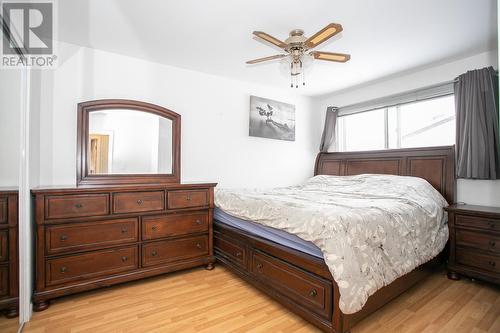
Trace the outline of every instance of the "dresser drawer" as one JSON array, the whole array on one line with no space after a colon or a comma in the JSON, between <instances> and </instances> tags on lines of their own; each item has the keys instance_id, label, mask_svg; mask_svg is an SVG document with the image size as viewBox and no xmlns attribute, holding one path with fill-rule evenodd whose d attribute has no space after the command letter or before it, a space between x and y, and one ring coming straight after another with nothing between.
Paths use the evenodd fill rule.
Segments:
<instances>
[{"instance_id":1,"label":"dresser drawer","mask_svg":"<svg viewBox=\"0 0 500 333\"><path fill-rule=\"evenodd\" d=\"M192 233L208 232L208 212L203 212L199 213L166 215L142 217L142 240L148 240L174 236L184 235Z\"/></svg>"},{"instance_id":2,"label":"dresser drawer","mask_svg":"<svg viewBox=\"0 0 500 333\"><path fill-rule=\"evenodd\" d=\"M208 206L209 201L208 192L207 190L188 190L184 191L168 191L168 208L171 209L185 208L196 207L201 207Z\"/></svg>"},{"instance_id":3,"label":"dresser drawer","mask_svg":"<svg viewBox=\"0 0 500 333\"><path fill-rule=\"evenodd\" d=\"M456 229L456 244L460 246L466 246L487 251L500 253L500 235L488 234L472 231L460 229Z\"/></svg>"},{"instance_id":4,"label":"dresser drawer","mask_svg":"<svg viewBox=\"0 0 500 333\"><path fill-rule=\"evenodd\" d=\"M9 260L8 245L8 230L0 230L0 263L5 262Z\"/></svg>"},{"instance_id":5,"label":"dresser drawer","mask_svg":"<svg viewBox=\"0 0 500 333\"><path fill-rule=\"evenodd\" d=\"M9 294L9 270L7 265L0 265L0 298Z\"/></svg>"},{"instance_id":6,"label":"dresser drawer","mask_svg":"<svg viewBox=\"0 0 500 333\"><path fill-rule=\"evenodd\" d=\"M138 268L137 246L116 249L104 250L52 259L46 260L46 282L47 286L60 284L72 281L84 280L101 276L106 276L135 269Z\"/></svg>"},{"instance_id":7,"label":"dresser drawer","mask_svg":"<svg viewBox=\"0 0 500 333\"><path fill-rule=\"evenodd\" d=\"M462 226L474 228L478 228L490 231L496 231L500 232L500 219L492 219L475 216L462 215L456 214L455 217L455 225Z\"/></svg>"},{"instance_id":8,"label":"dresser drawer","mask_svg":"<svg viewBox=\"0 0 500 333\"><path fill-rule=\"evenodd\" d=\"M8 201L7 197L0 197L0 224L8 223Z\"/></svg>"},{"instance_id":9,"label":"dresser drawer","mask_svg":"<svg viewBox=\"0 0 500 333\"><path fill-rule=\"evenodd\" d=\"M109 214L109 198L108 194L88 194L84 195L50 196L46 197L45 212L45 219L51 219L70 218L79 217L100 216Z\"/></svg>"},{"instance_id":10,"label":"dresser drawer","mask_svg":"<svg viewBox=\"0 0 500 333\"><path fill-rule=\"evenodd\" d=\"M259 279L274 287L276 291L290 299L299 305L307 308L326 318L330 319L332 304L332 286L330 282L319 277L315 276L285 262L261 253L254 252L252 256L251 265L251 271L257 279Z\"/></svg>"},{"instance_id":11,"label":"dresser drawer","mask_svg":"<svg viewBox=\"0 0 500 333\"><path fill-rule=\"evenodd\" d=\"M165 210L165 196L164 191L147 191L143 192L133 192L115 193L113 196L113 213L128 213L150 211L154 211Z\"/></svg>"},{"instance_id":12,"label":"dresser drawer","mask_svg":"<svg viewBox=\"0 0 500 333\"><path fill-rule=\"evenodd\" d=\"M48 254L53 254L65 252L92 249L99 247L114 245L138 241L138 222L137 218L131 218L127 219L122 219L92 222L88 223L76 223L64 225L50 226L46 227L45 235L46 243L46 250Z\"/></svg>"},{"instance_id":13,"label":"dresser drawer","mask_svg":"<svg viewBox=\"0 0 500 333\"><path fill-rule=\"evenodd\" d=\"M473 267L492 272L500 273L500 256L485 254L475 251L469 249L457 248L456 251L456 263L463 265Z\"/></svg>"},{"instance_id":14,"label":"dresser drawer","mask_svg":"<svg viewBox=\"0 0 500 333\"><path fill-rule=\"evenodd\" d=\"M214 237L214 247L216 251L228 259L240 266L245 267L247 266L247 253L246 248L244 245L232 240L232 239L226 237L222 238L221 236L216 234Z\"/></svg>"},{"instance_id":15,"label":"dresser drawer","mask_svg":"<svg viewBox=\"0 0 500 333\"><path fill-rule=\"evenodd\" d=\"M205 256L208 255L208 236L199 236L195 237L172 240L155 242L153 243L144 244L142 248L142 263L144 267L167 263L187 259Z\"/></svg>"}]
</instances>

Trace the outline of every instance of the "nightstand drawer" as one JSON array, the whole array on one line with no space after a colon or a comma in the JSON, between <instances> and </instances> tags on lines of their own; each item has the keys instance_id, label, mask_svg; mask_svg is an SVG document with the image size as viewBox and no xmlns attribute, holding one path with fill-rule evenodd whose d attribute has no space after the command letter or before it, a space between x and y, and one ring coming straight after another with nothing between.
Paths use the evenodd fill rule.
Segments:
<instances>
[{"instance_id":1,"label":"nightstand drawer","mask_svg":"<svg viewBox=\"0 0 500 333\"><path fill-rule=\"evenodd\" d=\"M0 223L6 223L8 222L7 215L8 217L8 212L7 208L8 206L8 202L7 197L0 197Z\"/></svg>"},{"instance_id":2,"label":"nightstand drawer","mask_svg":"<svg viewBox=\"0 0 500 333\"><path fill-rule=\"evenodd\" d=\"M500 220L481 217L476 216L462 215L456 214L455 219L455 224L458 226L462 226L474 228L478 228L487 230L492 231L496 231L500 232Z\"/></svg>"},{"instance_id":3,"label":"nightstand drawer","mask_svg":"<svg viewBox=\"0 0 500 333\"><path fill-rule=\"evenodd\" d=\"M1 265L0 268L0 297L2 297L9 294L9 270L7 265Z\"/></svg>"},{"instance_id":4,"label":"nightstand drawer","mask_svg":"<svg viewBox=\"0 0 500 333\"><path fill-rule=\"evenodd\" d=\"M463 265L473 267L492 272L500 273L500 256L484 254L472 250L468 250L460 248L456 248L456 263Z\"/></svg>"},{"instance_id":5,"label":"nightstand drawer","mask_svg":"<svg viewBox=\"0 0 500 333\"><path fill-rule=\"evenodd\" d=\"M466 246L487 251L496 252L500 253L500 234L499 236L472 231L460 229L456 229L456 244L462 246Z\"/></svg>"},{"instance_id":6,"label":"nightstand drawer","mask_svg":"<svg viewBox=\"0 0 500 333\"><path fill-rule=\"evenodd\" d=\"M5 262L9 260L8 243L8 230L0 230L0 262Z\"/></svg>"}]
</instances>

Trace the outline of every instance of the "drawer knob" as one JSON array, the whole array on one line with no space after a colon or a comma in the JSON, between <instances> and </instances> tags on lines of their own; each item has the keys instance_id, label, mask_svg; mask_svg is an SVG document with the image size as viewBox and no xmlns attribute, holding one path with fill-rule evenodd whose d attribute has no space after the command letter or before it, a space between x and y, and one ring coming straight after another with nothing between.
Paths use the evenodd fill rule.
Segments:
<instances>
[{"instance_id":1,"label":"drawer knob","mask_svg":"<svg viewBox=\"0 0 500 333\"><path fill-rule=\"evenodd\" d=\"M158 227L155 225L153 225L152 228L153 231L157 231Z\"/></svg>"},{"instance_id":2,"label":"drawer knob","mask_svg":"<svg viewBox=\"0 0 500 333\"><path fill-rule=\"evenodd\" d=\"M122 256L121 260L123 261L121 262L124 262L128 260L128 257L126 256Z\"/></svg>"},{"instance_id":3,"label":"drawer knob","mask_svg":"<svg viewBox=\"0 0 500 333\"><path fill-rule=\"evenodd\" d=\"M490 248L491 247L495 247L496 246L496 242L492 240L493 241L489 241Z\"/></svg>"},{"instance_id":4,"label":"drawer knob","mask_svg":"<svg viewBox=\"0 0 500 333\"><path fill-rule=\"evenodd\" d=\"M312 289L309 294L310 297L316 297L317 295L318 294L316 289Z\"/></svg>"},{"instance_id":5,"label":"drawer knob","mask_svg":"<svg viewBox=\"0 0 500 333\"><path fill-rule=\"evenodd\" d=\"M257 263L257 267L258 269L262 269L263 268L263 264L261 263Z\"/></svg>"},{"instance_id":6,"label":"drawer knob","mask_svg":"<svg viewBox=\"0 0 500 333\"><path fill-rule=\"evenodd\" d=\"M191 196L189 195L187 195L186 198L187 201L191 201Z\"/></svg>"},{"instance_id":7,"label":"drawer knob","mask_svg":"<svg viewBox=\"0 0 500 333\"><path fill-rule=\"evenodd\" d=\"M496 265L496 262L494 261L488 261L488 264L493 267L497 266Z\"/></svg>"},{"instance_id":8,"label":"drawer knob","mask_svg":"<svg viewBox=\"0 0 500 333\"><path fill-rule=\"evenodd\" d=\"M201 221L198 219L194 222L198 225L201 225Z\"/></svg>"},{"instance_id":9,"label":"drawer knob","mask_svg":"<svg viewBox=\"0 0 500 333\"><path fill-rule=\"evenodd\" d=\"M235 255L237 256L235 257L241 257L242 256L242 252L238 251L238 253L237 251Z\"/></svg>"},{"instance_id":10,"label":"drawer knob","mask_svg":"<svg viewBox=\"0 0 500 333\"><path fill-rule=\"evenodd\" d=\"M61 273L65 273L67 271L67 267L66 266L62 266L60 269L60 270Z\"/></svg>"},{"instance_id":11,"label":"drawer knob","mask_svg":"<svg viewBox=\"0 0 500 333\"><path fill-rule=\"evenodd\" d=\"M83 207L83 204L79 203L76 203L75 206L75 208L79 208L78 209Z\"/></svg>"},{"instance_id":12,"label":"drawer knob","mask_svg":"<svg viewBox=\"0 0 500 333\"><path fill-rule=\"evenodd\" d=\"M122 227L121 232L123 234L127 233L128 232L128 228L124 227Z\"/></svg>"},{"instance_id":13,"label":"drawer knob","mask_svg":"<svg viewBox=\"0 0 500 333\"><path fill-rule=\"evenodd\" d=\"M489 227L491 228L495 228L495 223L493 222L489 222Z\"/></svg>"},{"instance_id":14,"label":"drawer knob","mask_svg":"<svg viewBox=\"0 0 500 333\"><path fill-rule=\"evenodd\" d=\"M60 241L65 241L69 238L65 235L61 235L60 237Z\"/></svg>"},{"instance_id":15,"label":"drawer knob","mask_svg":"<svg viewBox=\"0 0 500 333\"><path fill-rule=\"evenodd\" d=\"M155 257L158 255L158 252L155 250L153 250L151 254L154 258Z\"/></svg>"},{"instance_id":16,"label":"drawer knob","mask_svg":"<svg viewBox=\"0 0 500 333\"><path fill-rule=\"evenodd\" d=\"M143 203L143 200L139 199L138 201L137 199L137 204L140 205L144 204Z\"/></svg>"},{"instance_id":17,"label":"drawer knob","mask_svg":"<svg viewBox=\"0 0 500 333\"><path fill-rule=\"evenodd\" d=\"M197 243L196 246L198 249L201 249L202 247L203 246L199 243Z\"/></svg>"}]
</instances>

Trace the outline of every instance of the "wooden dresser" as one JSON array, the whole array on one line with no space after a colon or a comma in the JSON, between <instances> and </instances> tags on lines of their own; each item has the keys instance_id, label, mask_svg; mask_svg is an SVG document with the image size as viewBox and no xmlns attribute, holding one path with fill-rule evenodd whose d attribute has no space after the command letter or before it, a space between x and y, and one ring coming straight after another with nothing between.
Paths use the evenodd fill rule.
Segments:
<instances>
[{"instance_id":1,"label":"wooden dresser","mask_svg":"<svg viewBox=\"0 0 500 333\"><path fill-rule=\"evenodd\" d=\"M37 189L32 191L35 198L36 212L36 284L34 296L34 310L39 311L47 308L50 300L65 295L197 266L204 265L210 270L215 260L213 254L212 221L215 183L205 184L136 185L62 189Z\"/></svg>"},{"instance_id":2,"label":"wooden dresser","mask_svg":"<svg viewBox=\"0 0 500 333\"><path fill-rule=\"evenodd\" d=\"M500 284L500 208L496 207L492 207L468 205L452 205L446 209L449 215L450 247L450 253L448 265L448 278L456 280L460 278L460 274Z\"/></svg>"},{"instance_id":3,"label":"wooden dresser","mask_svg":"<svg viewBox=\"0 0 500 333\"><path fill-rule=\"evenodd\" d=\"M6 316L10 318L18 316L18 291L19 287L18 278L18 191L16 190L4 188L0 188L0 311L4 311Z\"/></svg>"}]
</instances>

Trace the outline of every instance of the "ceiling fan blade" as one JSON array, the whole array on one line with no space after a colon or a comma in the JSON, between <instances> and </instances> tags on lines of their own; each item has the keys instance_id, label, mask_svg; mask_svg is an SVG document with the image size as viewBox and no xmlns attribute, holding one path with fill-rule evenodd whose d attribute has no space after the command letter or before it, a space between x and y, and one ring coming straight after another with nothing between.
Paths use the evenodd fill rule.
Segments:
<instances>
[{"instance_id":1,"label":"ceiling fan blade","mask_svg":"<svg viewBox=\"0 0 500 333\"><path fill-rule=\"evenodd\" d=\"M246 62L246 64L254 64L266 61L283 58L284 57L286 57L286 55L282 54L278 55L277 55L260 58L252 60Z\"/></svg>"},{"instance_id":2,"label":"ceiling fan blade","mask_svg":"<svg viewBox=\"0 0 500 333\"><path fill-rule=\"evenodd\" d=\"M343 30L342 25L335 23L331 23L306 40L305 45L310 49L315 47L332 37L339 33Z\"/></svg>"},{"instance_id":3,"label":"ceiling fan blade","mask_svg":"<svg viewBox=\"0 0 500 333\"><path fill-rule=\"evenodd\" d=\"M285 49L287 46L287 44L280 40L266 33L259 31L254 31L253 34L258 37L264 40L281 48Z\"/></svg>"},{"instance_id":4,"label":"ceiling fan blade","mask_svg":"<svg viewBox=\"0 0 500 333\"><path fill-rule=\"evenodd\" d=\"M318 51L314 51L309 53L311 55L316 59L321 60L323 60L335 62L346 62L351 59L349 54L335 53Z\"/></svg>"}]
</instances>

